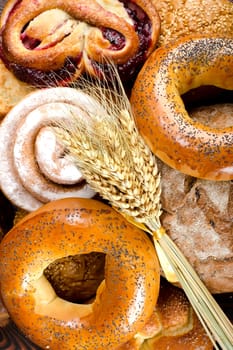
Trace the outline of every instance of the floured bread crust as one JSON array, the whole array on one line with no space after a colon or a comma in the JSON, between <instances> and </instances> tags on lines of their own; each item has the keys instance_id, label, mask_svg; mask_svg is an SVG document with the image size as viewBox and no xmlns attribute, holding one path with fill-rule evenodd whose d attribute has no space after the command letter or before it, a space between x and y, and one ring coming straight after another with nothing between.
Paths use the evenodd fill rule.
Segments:
<instances>
[{"instance_id":1,"label":"floured bread crust","mask_svg":"<svg viewBox=\"0 0 233 350\"><path fill-rule=\"evenodd\" d=\"M201 278L212 293L224 293L233 291L233 278L232 274L233 266L233 181L220 181L218 182L199 179L183 174L169 167L158 160L158 164L162 175L162 194L161 198L163 210L162 223L167 232L180 248L196 270ZM212 122L212 126L219 127L232 123L233 104L228 104L199 107L190 112L191 117L207 124Z\"/></svg>"}]
</instances>

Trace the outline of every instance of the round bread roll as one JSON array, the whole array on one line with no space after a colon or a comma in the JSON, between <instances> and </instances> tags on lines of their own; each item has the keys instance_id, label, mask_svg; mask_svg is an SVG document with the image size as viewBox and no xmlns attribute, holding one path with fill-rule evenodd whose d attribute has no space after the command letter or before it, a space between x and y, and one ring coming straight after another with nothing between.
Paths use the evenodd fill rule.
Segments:
<instances>
[{"instance_id":1,"label":"round bread roll","mask_svg":"<svg viewBox=\"0 0 233 350\"><path fill-rule=\"evenodd\" d=\"M0 286L2 299L12 319L25 335L39 346L45 349L76 349L78 343L80 349L113 349L131 339L144 325L152 313L158 297L160 281L159 264L153 244L146 234L126 221L121 215L107 205L92 199L76 198L67 198L49 203L29 214L14 226L2 240L0 246ZM89 304L74 304L58 297L43 273L50 264L61 258L78 254L88 254L92 252L106 253L104 279L97 289L95 300Z\"/></svg>"},{"instance_id":2,"label":"round bread roll","mask_svg":"<svg viewBox=\"0 0 233 350\"><path fill-rule=\"evenodd\" d=\"M198 273L201 278L212 293L220 293L233 292L233 186L232 181L211 181L199 179L184 174L171 168L158 160L158 166L161 173L162 190L161 197L163 212L161 219L164 226L167 232L180 248ZM228 103L209 106L198 107L189 112L192 118L217 128L223 126L232 125L233 104Z\"/></svg>"},{"instance_id":3,"label":"round bread roll","mask_svg":"<svg viewBox=\"0 0 233 350\"><path fill-rule=\"evenodd\" d=\"M212 85L222 89L233 91L233 39L213 36L186 36L174 42L159 48L151 54L138 75L133 87L130 100L138 129L140 133L154 154L168 165L191 176L211 180L225 181L233 179L233 126L229 127L216 128L191 120L183 102L182 95L200 87Z\"/></svg>"},{"instance_id":4,"label":"round bread roll","mask_svg":"<svg viewBox=\"0 0 233 350\"><path fill-rule=\"evenodd\" d=\"M186 35L196 34L209 35L214 34L233 38L233 2L230 0L160 0L162 1L152 0L159 13L161 20L161 32L158 43L159 46L163 45L173 40Z\"/></svg>"}]
</instances>

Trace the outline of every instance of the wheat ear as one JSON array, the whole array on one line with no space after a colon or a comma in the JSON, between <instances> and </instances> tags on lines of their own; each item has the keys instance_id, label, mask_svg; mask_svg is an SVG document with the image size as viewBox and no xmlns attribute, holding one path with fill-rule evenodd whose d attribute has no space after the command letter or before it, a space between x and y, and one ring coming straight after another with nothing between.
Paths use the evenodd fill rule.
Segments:
<instances>
[{"instance_id":1,"label":"wheat ear","mask_svg":"<svg viewBox=\"0 0 233 350\"><path fill-rule=\"evenodd\" d=\"M60 141L66 148L69 155L81 170L84 176L89 183L101 196L109 201L111 205L119 211L131 222L151 234L162 266L171 280L175 277L179 281L211 340L217 350L220 345L222 350L232 350L233 338L233 326L181 252L161 227L160 218L161 211L160 196L161 191L160 180L155 158L144 141L138 133L128 99L113 67L113 86L109 86L108 81L103 84L96 82L81 81L81 88L90 97L89 102L92 106L89 111L83 107L83 114L73 115L71 111L66 111L70 116L70 122L57 125L55 131Z\"/></svg>"}]
</instances>

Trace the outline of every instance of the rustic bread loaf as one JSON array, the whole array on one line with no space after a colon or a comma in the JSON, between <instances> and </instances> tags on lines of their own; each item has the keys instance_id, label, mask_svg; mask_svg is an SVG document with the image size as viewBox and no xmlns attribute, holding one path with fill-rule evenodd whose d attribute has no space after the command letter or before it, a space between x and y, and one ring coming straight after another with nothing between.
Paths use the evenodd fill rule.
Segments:
<instances>
[{"instance_id":1,"label":"rustic bread loaf","mask_svg":"<svg viewBox=\"0 0 233 350\"><path fill-rule=\"evenodd\" d=\"M163 208L162 223L171 237L181 249L212 293L218 293L233 292L233 277L232 273L233 267L233 185L232 181L221 181L217 182L199 179L183 174L169 167L158 160L158 164L162 175L162 194L161 199ZM232 124L233 104L228 103L195 108L190 114L193 118L207 124L210 123L216 127Z\"/></svg>"}]
</instances>

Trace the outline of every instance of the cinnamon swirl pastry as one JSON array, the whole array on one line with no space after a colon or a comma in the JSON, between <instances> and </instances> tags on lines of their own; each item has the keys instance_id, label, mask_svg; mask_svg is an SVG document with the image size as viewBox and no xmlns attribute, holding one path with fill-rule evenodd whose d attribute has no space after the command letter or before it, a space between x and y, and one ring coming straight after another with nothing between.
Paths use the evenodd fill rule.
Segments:
<instances>
[{"instance_id":1,"label":"cinnamon swirl pastry","mask_svg":"<svg viewBox=\"0 0 233 350\"><path fill-rule=\"evenodd\" d=\"M67 197L92 197L96 194L87 184L82 175L74 163L69 159L65 149L58 143L51 127L52 122L60 120L70 117L72 113L80 113L80 108L95 108L85 94L72 88L58 87L59 88L44 89L38 90L30 94L14 107L3 120L0 126L0 165L1 169L0 176L0 186L2 190L11 202L18 207L28 211L32 211L38 208L44 203L60 198Z\"/></svg>"},{"instance_id":2,"label":"cinnamon swirl pastry","mask_svg":"<svg viewBox=\"0 0 233 350\"><path fill-rule=\"evenodd\" d=\"M154 48L158 38L160 27L160 18L152 2L148 0L113 0L109 1L97 0L88 1L82 0L68 0L64 1L58 0L41 0L37 1L25 0L9 0L6 4L1 17L1 56L7 67L21 80L33 85L42 86L66 85L75 80L84 72L100 77L102 72L107 69L107 64L102 62L110 61L117 65L122 80L130 80Z\"/></svg>"}]
</instances>

